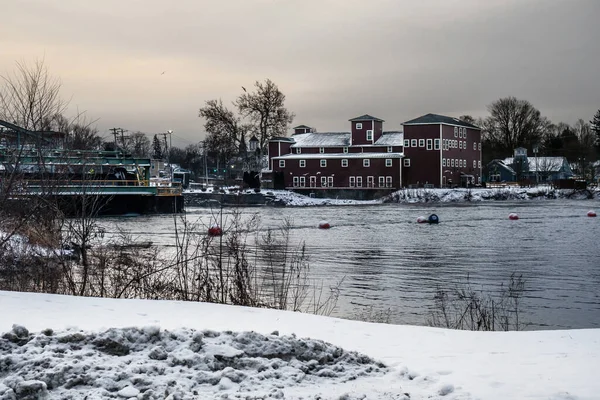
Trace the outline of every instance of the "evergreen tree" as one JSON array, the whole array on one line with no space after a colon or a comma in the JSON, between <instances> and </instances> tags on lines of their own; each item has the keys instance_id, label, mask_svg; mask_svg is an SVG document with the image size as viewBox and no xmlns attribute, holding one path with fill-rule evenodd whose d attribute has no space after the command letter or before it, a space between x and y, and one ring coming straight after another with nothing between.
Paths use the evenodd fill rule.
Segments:
<instances>
[{"instance_id":1,"label":"evergreen tree","mask_svg":"<svg viewBox=\"0 0 600 400\"><path fill-rule=\"evenodd\" d=\"M590 121L591 129L595 132L596 136L596 146L599 151L600 151L600 109L599 109L594 116L592 121Z\"/></svg>"},{"instance_id":2,"label":"evergreen tree","mask_svg":"<svg viewBox=\"0 0 600 400\"><path fill-rule=\"evenodd\" d=\"M155 159L161 159L163 158L163 154L162 147L160 141L160 140L157 135L154 135L153 142L153 153L152 157Z\"/></svg>"}]
</instances>

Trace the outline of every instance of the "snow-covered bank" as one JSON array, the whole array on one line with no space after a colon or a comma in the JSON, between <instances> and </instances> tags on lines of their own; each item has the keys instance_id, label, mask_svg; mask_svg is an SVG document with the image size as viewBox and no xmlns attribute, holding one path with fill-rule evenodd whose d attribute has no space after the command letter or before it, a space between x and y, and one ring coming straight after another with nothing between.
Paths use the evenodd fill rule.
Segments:
<instances>
[{"instance_id":1,"label":"snow-covered bank","mask_svg":"<svg viewBox=\"0 0 600 400\"><path fill-rule=\"evenodd\" d=\"M521 200L544 199L587 199L591 193L597 200L599 191L577 192L567 189L554 189L547 187L526 188L512 187L505 188L475 189L403 189L395 192L381 199L366 201L357 200L339 199L312 198L289 191L277 190L270 191L279 202L288 206L362 205L389 203L421 203L438 202L442 203L463 202L473 202L497 200Z\"/></svg>"},{"instance_id":2,"label":"snow-covered bank","mask_svg":"<svg viewBox=\"0 0 600 400\"><path fill-rule=\"evenodd\" d=\"M192 392L176 398L234 398L337 399L472 399L598 399L600 392L600 382L596 377L595 367L600 359L600 330L586 330L491 333L456 331L423 327L375 324L280 311L186 302L102 299L10 292L0 292L0 332L12 332L12 324L20 324L34 333L53 328L52 337L37 334L31 346L20 347L7 339L0 349L0 385L14 384L14 363L23 362L32 373L23 379L37 379L69 364L75 370L91 364L107 368L97 370L98 377L104 376L106 385L115 384L113 393L121 398L145 398L141 391L156 390L181 382L194 383L197 396ZM300 342L319 350L310 357L337 357L347 363L331 367L332 373L305 377L299 382L293 378L305 374ZM126 355L107 355L106 347L119 350L123 340L127 340L131 363L125 362ZM195 364L211 357L225 366L208 372ZM41 382L22 383L23 390L43 390ZM300 337L328 341L332 346L313 341L295 341L291 334ZM81 372L81 381L70 381L73 389L83 384L90 375ZM169 373L163 379L150 375L154 367ZM18 327L11 338L15 342L25 334ZM194 352L192 345L200 340L204 353ZM107 328L138 327L142 329L102 331ZM236 363L225 367L227 356L233 356ZM206 332L199 334L190 330L224 332L218 335ZM50 390L50 398L69 398L56 394ZM254 330L262 335L238 334ZM92 331L77 335L79 329ZM281 336L270 335L276 329ZM352 350L369 356L363 358Z\"/></svg>"}]
</instances>

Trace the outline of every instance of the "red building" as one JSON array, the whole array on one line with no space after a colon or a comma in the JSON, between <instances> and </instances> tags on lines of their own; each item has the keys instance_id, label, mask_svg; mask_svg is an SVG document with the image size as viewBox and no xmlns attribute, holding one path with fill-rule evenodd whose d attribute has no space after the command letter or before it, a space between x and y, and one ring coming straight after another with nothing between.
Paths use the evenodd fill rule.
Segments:
<instances>
[{"instance_id":1,"label":"red building","mask_svg":"<svg viewBox=\"0 0 600 400\"><path fill-rule=\"evenodd\" d=\"M351 132L315 132L309 127L302 125L294 128L295 133L290 137L273 138L269 143L269 171L272 175L273 187L291 189L300 191L307 190L312 192L323 191L369 191L373 192L383 190L389 191L402 187L402 157L403 137L401 132L383 132L383 120L369 115L364 115L350 120Z\"/></svg>"},{"instance_id":2,"label":"red building","mask_svg":"<svg viewBox=\"0 0 600 400\"><path fill-rule=\"evenodd\" d=\"M482 175L481 154L482 149L481 140L481 129L474 125L455 118L434 114L428 114L403 123L404 133L403 185L409 187L438 187L465 186L481 184Z\"/></svg>"}]
</instances>

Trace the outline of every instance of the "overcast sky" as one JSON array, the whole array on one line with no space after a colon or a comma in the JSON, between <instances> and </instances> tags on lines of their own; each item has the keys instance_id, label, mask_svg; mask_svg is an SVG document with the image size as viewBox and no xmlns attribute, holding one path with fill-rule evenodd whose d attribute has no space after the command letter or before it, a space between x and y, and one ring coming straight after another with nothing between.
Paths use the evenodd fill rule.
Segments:
<instances>
[{"instance_id":1,"label":"overcast sky","mask_svg":"<svg viewBox=\"0 0 600 400\"><path fill-rule=\"evenodd\" d=\"M249 90L256 80L272 79L285 94L287 107L296 114L294 124L307 124L321 131L349 130L348 119L366 113L385 119L385 130L401 129L400 123L430 112L454 116L465 114L486 116L486 106L496 99L510 95L529 100L552 121L574 123L579 117L589 121L600 105L600 0L213 0L2 0L0 28L0 75L13 71L15 60L30 62L43 57L52 74L62 78L64 98L71 98L70 109L87 110L90 117L99 118L98 127L104 135L112 127L155 133L172 129L181 145L203 138L203 122L196 114L207 99L220 98L229 105L245 86Z\"/></svg>"}]
</instances>

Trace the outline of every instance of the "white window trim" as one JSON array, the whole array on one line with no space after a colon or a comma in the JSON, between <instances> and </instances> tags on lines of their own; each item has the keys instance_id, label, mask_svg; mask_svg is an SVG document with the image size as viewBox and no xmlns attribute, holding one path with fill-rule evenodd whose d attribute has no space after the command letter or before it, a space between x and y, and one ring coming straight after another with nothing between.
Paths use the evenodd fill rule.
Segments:
<instances>
[{"instance_id":1,"label":"white window trim","mask_svg":"<svg viewBox=\"0 0 600 400\"><path fill-rule=\"evenodd\" d=\"M298 187L299 183L299 178L298 176L294 176L293 179L293 185L294 187Z\"/></svg>"},{"instance_id":2,"label":"white window trim","mask_svg":"<svg viewBox=\"0 0 600 400\"><path fill-rule=\"evenodd\" d=\"M325 153L324 148L325 147L320 147L319 149L319 153L322 154L324 154Z\"/></svg>"},{"instance_id":3,"label":"white window trim","mask_svg":"<svg viewBox=\"0 0 600 400\"><path fill-rule=\"evenodd\" d=\"M305 168L306 166L306 160L299 160L299 167L301 168Z\"/></svg>"},{"instance_id":4,"label":"white window trim","mask_svg":"<svg viewBox=\"0 0 600 400\"><path fill-rule=\"evenodd\" d=\"M379 176L378 183L379 187L385 187L385 177L383 176Z\"/></svg>"},{"instance_id":5,"label":"white window trim","mask_svg":"<svg viewBox=\"0 0 600 400\"><path fill-rule=\"evenodd\" d=\"M445 167L446 167L446 160L444 157L442 160L442 166Z\"/></svg>"},{"instance_id":6,"label":"white window trim","mask_svg":"<svg viewBox=\"0 0 600 400\"><path fill-rule=\"evenodd\" d=\"M422 148L425 147L425 139L419 139L418 147Z\"/></svg>"},{"instance_id":7,"label":"white window trim","mask_svg":"<svg viewBox=\"0 0 600 400\"><path fill-rule=\"evenodd\" d=\"M411 147L417 147L417 143L418 143L417 139L411 139Z\"/></svg>"},{"instance_id":8,"label":"white window trim","mask_svg":"<svg viewBox=\"0 0 600 400\"><path fill-rule=\"evenodd\" d=\"M320 160L320 167L323 168L327 167L327 160L322 160L324 159Z\"/></svg>"},{"instance_id":9,"label":"white window trim","mask_svg":"<svg viewBox=\"0 0 600 400\"><path fill-rule=\"evenodd\" d=\"M356 179L356 187L362 187L362 176L357 176Z\"/></svg>"},{"instance_id":10,"label":"white window trim","mask_svg":"<svg viewBox=\"0 0 600 400\"><path fill-rule=\"evenodd\" d=\"M333 187L333 176L329 176L328 175L327 180L328 187Z\"/></svg>"},{"instance_id":11,"label":"white window trim","mask_svg":"<svg viewBox=\"0 0 600 400\"><path fill-rule=\"evenodd\" d=\"M301 154L301 148L299 147L297 148L296 149L296 154Z\"/></svg>"},{"instance_id":12,"label":"white window trim","mask_svg":"<svg viewBox=\"0 0 600 400\"><path fill-rule=\"evenodd\" d=\"M458 127L454 127L454 136L455 138L458 137Z\"/></svg>"},{"instance_id":13,"label":"white window trim","mask_svg":"<svg viewBox=\"0 0 600 400\"><path fill-rule=\"evenodd\" d=\"M433 140L431 139L427 139L426 142L426 149L428 150L432 150L433 148Z\"/></svg>"},{"instance_id":14,"label":"white window trim","mask_svg":"<svg viewBox=\"0 0 600 400\"><path fill-rule=\"evenodd\" d=\"M393 165L393 160L391 159L386 159L385 162L385 166L388 167L392 167Z\"/></svg>"},{"instance_id":15,"label":"white window trim","mask_svg":"<svg viewBox=\"0 0 600 400\"><path fill-rule=\"evenodd\" d=\"M300 187L306 187L306 180L304 176L302 176L300 177L300 181L299 183Z\"/></svg>"},{"instance_id":16,"label":"white window trim","mask_svg":"<svg viewBox=\"0 0 600 400\"><path fill-rule=\"evenodd\" d=\"M434 139L434 150L440 150L440 139Z\"/></svg>"},{"instance_id":17,"label":"white window trim","mask_svg":"<svg viewBox=\"0 0 600 400\"><path fill-rule=\"evenodd\" d=\"M279 168L285 168L285 160L279 160Z\"/></svg>"},{"instance_id":18,"label":"white window trim","mask_svg":"<svg viewBox=\"0 0 600 400\"><path fill-rule=\"evenodd\" d=\"M327 187L327 177L323 176L321 178L321 186L323 187Z\"/></svg>"},{"instance_id":19,"label":"white window trim","mask_svg":"<svg viewBox=\"0 0 600 400\"><path fill-rule=\"evenodd\" d=\"M341 167L345 168L348 167L348 159L342 159L341 162Z\"/></svg>"},{"instance_id":20,"label":"white window trim","mask_svg":"<svg viewBox=\"0 0 600 400\"><path fill-rule=\"evenodd\" d=\"M461 141L459 141L459 148L462 149L462 146L463 142Z\"/></svg>"},{"instance_id":21,"label":"white window trim","mask_svg":"<svg viewBox=\"0 0 600 400\"><path fill-rule=\"evenodd\" d=\"M362 123L356 123L356 129L358 130L362 130L363 126L362 127Z\"/></svg>"},{"instance_id":22,"label":"white window trim","mask_svg":"<svg viewBox=\"0 0 600 400\"><path fill-rule=\"evenodd\" d=\"M373 130L367 130L366 133L366 140L371 141L373 140Z\"/></svg>"},{"instance_id":23,"label":"white window trim","mask_svg":"<svg viewBox=\"0 0 600 400\"><path fill-rule=\"evenodd\" d=\"M393 147L391 146L387 146L387 152L389 153L393 152Z\"/></svg>"},{"instance_id":24,"label":"white window trim","mask_svg":"<svg viewBox=\"0 0 600 400\"><path fill-rule=\"evenodd\" d=\"M343 147L343 153L348 153L348 147Z\"/></svg>"},{"instance_id":25,"label":"white window trim","mask_svg":"<svg viewBox=\"0 0 600 400\"><path fill-rule=\"evenodd\" d=\"M370 159L363 159L363 167L370 167Z\"/></svg>"},{"instance_id":26,"label":"white window trim","mask_svg":"<svg viewBox=\"0 0 600 400\"><path fill-rule=\"evenodd\" d=\"M386 187L392 187L392 176L386 176L385 179Z\"/></svg>"},{"instance_id":27,"label":"white window trim","mask_svg":"<svg viewBox=\"0 0 600 400\"><path fill-rule=\"evenodd\" d=\"M403 165L406 167L410 167L411 165L410 159L409 158L405 158L403 161Z\"/></svg>"},{"instance_id":28,"label":"white window trim","mask_svg":"<svg viewBox=\"0 0 600 400\"><path fill-rule=\"evenodd\" d=\"M375 187L374 182L374 176L367 176L367 187Z\"/></svg>"},{"instance_id":29,"label":"white window trim","mask_svg":"<svg viewBox=\"0 0 600 400\"><path fill-rule=\"evenodd\" d=\"M405 139L404 142L404 147L409 148L410 146L410 139Z\"/></svg>"},{"instance_id":30,"label":"white window trim","mask_svg":"<svg viewBox=\"0 0 600 400\"><path fill-rule=\"evenodd\" d=\"M349 179L349 187L355 187L356 183L356 180L354 176L350 176Z\"/></svg>"}]
</instances>

